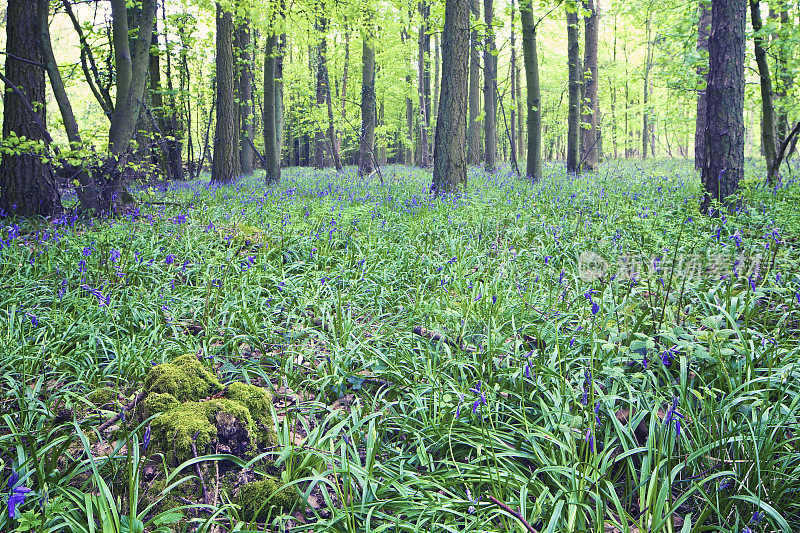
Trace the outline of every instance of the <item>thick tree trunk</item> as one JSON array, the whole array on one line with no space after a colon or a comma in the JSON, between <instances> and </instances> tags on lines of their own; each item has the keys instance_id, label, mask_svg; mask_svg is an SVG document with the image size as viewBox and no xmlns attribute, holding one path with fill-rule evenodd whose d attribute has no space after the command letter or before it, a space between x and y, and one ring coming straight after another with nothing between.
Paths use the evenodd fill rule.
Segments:
<instances>
[{"instance_id":1,"label":"thick tree trunk","mask_svg":"<svg viewBox=\"0 0 800 533\"><path fill-rule=\"evenodd\" d=\"M541 99L536 36L537 27L534 21L532 9L532 0L523 0L520 7L523 37L523 51L526 77L527 95L527 162L526 176L534 182L540 179L542 174L541 147L542 124L541 117Z\"/></svg>"},{"instance_id":2,"label":"thick tree trunk","mask_svg":"<svg viewBox=\"0 0 800 533\"><path fill-rule=\"evenodd\" d=\"M745 55L747 4L745 0L713 0L711 30L709 41L709 68L707 88L707 107L706 148L702 178L705 193L701 205L701 212L717 217L719 213L712 203L716 201L723 202L736 193L744 172L744 92L745 87L744 66Z\"/></svg>"},{"instance_id":3,"label":"thick tree trunk","mask_svg":"<svg viewBox=\"0 0 800 533\"><path fill-rule=\"evenodd\" d=\"M241 138L240 167L242 175L251 175L254 170L254 153L252 143L254 136L253 107L253 60L251 52L251 32L249 20L245 19L237 29L240 61L239 100L240 134Z\"/></svg>"},{"instance_id":4,"label":"thick tree trunk","mask_svg":"<svg viewBox=\"0 0 800 533\"><path fill-rule=\"evenodd\" d=\"M786 100L794 82L792 72L789 68L789 63L792 57L793 46L788 37L793 30L787 2L781 3L780 16L780 29L781 35L779 39L775 73L776 83L775 97L777 102L776 117L776 139L778 144L782 144L789 133L789 119L788 112L793 103Z\"/></svg>"},{"instance_id":5,"label":"thick tree trunk","mask_svg":"<svg viewBox=\"0 0 800 533\"><path fill-rule=\"evenodd\" d=\"M46 130L45 93L45 72L39 65L44 60L38 42L37 19L38 11L37 0L9 0L6 16L6 51L4 76L7 90L3 99L3 140L13 132L19 137L24 136L33 141L49 141L49 135ZM2 154L0 161L0 214L8 216L49 216L59 214L62 210L61 201L52 168L49 162L41 158L42 154L26 151L28 153Z\"/></svg>"},{"instance_id":6,"label":"thick tree trunk","mask_svg":"<svg viewBox=\"0 0 800 533\"><path fill-rule=\"evenodd\" d=\"M580 48L578 40L579 34L577 6L574 0L566 3L567 20L569 83L569 108L566 165L568 172L575 173L579 172L578 163L579 140L580 130L580 80L579 57Z\"/></svg>"},{"instance_id":7,"label":"thick tree trunk","mask_svg":"<svg viewBox=\"0 0 800 533\"><path fill-rule=\"evenodd\" d=\"M216 62L217 84L216 107L216 128L214 138L214 145L212 174L211 181L223 183L232 181L236 175L236 170L238 158L237 146L235 137L236 121L235 85L234 81L235 69L233 46L234 23L231 13L223 9L221 5L217 3L216 10Z\"/></svg>"},{"instance_id":8,"label":"thick tree trunk","mask_svg":"<svg viewBox=\"0 0 800 533\"><path fill-rule=\"evenodd\" d=\"M510 120L510 143L511 161L517 162L517 135L516 131L517 109L517 95L518 79L517 81L516 36L515 30L516 22L516 12L514 0L511 0L511 30L510 39L511 55L509 67L509 75L511 83L510 92L511 99Z\"/></svg>"},{"instance_id":9,"label":"thick tree trunk","mask_svg":"<svg viewBox=\"0 0 800 533\"><path fill-rule=\"evenodd\" d=\"M265 171L267 184L273 184L279 182L281 173L280 160L280 154L277 137L277 116L275 92L277 91L276 82L276 55L279 36L270 33L267 40L264 63L263 90L264 97L263 118L263 129L266 166Z\"/></svg>"},{"instance_id":10,"label":"thick tree trunk","mask_svg":"<svg viewBox=\"0 0 800 533\"><path fill-rule=\"evenodd\" d=\"M433 181L431 189L436 194L453 191L466 186L467 176L467 165L465 155L470 45L470 0L446 0L442 50L442 83L435 139Z\"/></svg>"},{"instance_id":11,"label":"thick tree trunk","mask_svg":"<svg viewBox=\"0 0 800 533\"><path fill-rule=\"evenodd\" d=\"M485 109L484 126L484 167L486 172L494 172L496 168L497 142L496 117L497 95L497 61L493 23L494 13L493 0L484 0L484 18L486 26L484 61L484 105Z\"/></svg>"},{"instance_id":12,"label":"thick tree trunk","mask_svg":"<svg viewBox=\"0 0 800 533\"><path fill-rule=\"evenodd\" d=\"M470 54L469 75L469 111L468 134L468 164L476 164L480 163L480 125L478 118L480 111L480 70L481 72L479 49L479 34L477 28L480 16L480 4L478 0L470 0L471 12Z\"/></svg>"},{"instance_id":13,"label":"thick tree trunk","mask_svg":"<svg viewBox=\"0 0 800 533\"><path fill-rule=\"evenodd\" d=\"M277 49L275 55L274 78L274 95L273 99L274 103L276 146L278 164L280 164L283 145L283 140L285 128L284 97L284 85L283 81L284 63L284 59L287 43L287 35L284 30L277 38Z\"/></svg>"},{"instance_id":14,"label":"thick tree trunk","mask_svg":"<svg viewBox=\"0 0 800 533\"><path fill-rule=\"evenodd\" d=\"M597 123L598 107L598 83L599 79L598 66L598 18L597 7L594 0L584 0L584 9L589 15L584 17L585 29L585 52L583 81L584 85L584 101L582 123L584 128L581 136L582 150L581 158L583 162L583 170L594 171L598 168L600 150Z\"/></svg>"},{"instance_id":15,"label":"thick tree trunk","mask_svg":"<svg viewBox=\"0 0 800 533\"><path fill-rule=\"evenodd\" d=\"M767 61L764 36L762 32L762 21L759 0L749 0L752 24L755 33L754 38L755 55L760 81L760 86L762 118L761 139L768 172L768 182L773 183L776 176L773 166L776 158L775 131L775 126L771 78Z\"/></svg>"},{"instance_id":16,"label":"thick tree trunk","mask_svg":"<svg viewBox=\"0 0 800 533\"><path fill-rule=\"evenodd\" d=\"M697 109L695 135L695 167L699 169L703 168L705 153L706 129L706 109L707 105L706 94L706 81L708 70L708 59L706 56L708 52L708 44L711 27L711 7L710 0L708 2L701 0L698 28L697 50L702 55L697 67L697 76L699 79L700 87L697 92Z\"/></svg>"},{"instance_id":17,"label":"thick tree trunk","mask_svg":"<svg viewBox=\"0 0 800 533\"><path fill-rule=\"evenodd\" d=\"M369 176L375 168L374 153L374 142L376 121L375 74L375 52L374 33L372 29L372 13L367 15L367 30L364 35L362 53L362 72L361 111L362 119L359 149L359 158L358 175L363 176Z\"/></svg>"},{"instance_id":18,"label":"thick tree trunk","mask_svg":"<svg viewBox=\"0 0 800 533\"><path fill-rule=\"evenodd\" d=\"M433 107L432 121L435 122L438 116L438 103L440 92L440 65L441 61L440 52L439 33L437 32L433 34L434 38L434 59L433 63L434 67L433 99L432 103Z\"/></svg>"}]
</instances>

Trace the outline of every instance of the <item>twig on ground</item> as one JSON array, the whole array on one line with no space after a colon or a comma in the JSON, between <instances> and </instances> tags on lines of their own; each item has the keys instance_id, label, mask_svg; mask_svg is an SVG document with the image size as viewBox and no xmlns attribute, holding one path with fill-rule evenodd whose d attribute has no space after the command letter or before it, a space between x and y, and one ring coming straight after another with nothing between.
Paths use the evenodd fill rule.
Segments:
<instances>
[{"instance_id":1,"label":"twig on ground","mask_svg":"<svg viewBox=\"0 0 800 533\"><path fill-rule=\"evenodd\" d=\"M506 504L500 501L493 496L488 494L487 498L497 505L520 521L530 533L538 533L527 521L521 514L510 507Z\"/></svg>"},{"instance_id":2,"label":"twig on ground","mask_svg":"<svg viewBox=\"0 0 800 533\"><path fill-rule=\"evenodd\" d=\"M203 494L203 503L207 505L209 504L209 499L208 492L202 473L200 469L199 462L196 462L194 466L197 475L200 480L202 488ZM199 432L193 436L193 437L190 443L193 455L195 459L198 458L198 455L196 447L195 442L194 442Z\"/></svg>"},{"instance_id":3,"label":"twig on ground","mask_svg":"<svg viewBox=\"0 0 800 533\"><path fill-rule=\"evenodd\" d=\"M460 343L453 340L440 333L429 330L421 326L414 326L412 330L413 333L430 340L442 342L452 347L458 348L466 352L477 352L476 348L467 345L462 342Z\"/></svg>"},{"instance_id":4,"label":"twig on ground","mask_svg":"<svg viewBox=\"0 0 800 533\"><path fill-rule=\"evenodd\" d=\"M121 417L123 413L128 412L135 407L138 403L144 399L147 394L146 390L141 390L137 395L133 401L124 407L122 411L111 418L99 426L97 429L100 433L104 431L113 424L117 422Z\"/></svg>"}]
</instances>

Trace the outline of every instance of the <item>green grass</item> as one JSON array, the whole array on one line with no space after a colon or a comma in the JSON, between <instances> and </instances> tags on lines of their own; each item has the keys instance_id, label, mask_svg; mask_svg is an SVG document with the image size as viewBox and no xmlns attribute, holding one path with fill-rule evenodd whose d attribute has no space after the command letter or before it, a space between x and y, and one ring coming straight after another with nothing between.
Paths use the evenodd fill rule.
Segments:
<instances>
[{"instance_id":1,"label":"green grass","mask_svg":"<svg viewBox=\"0 0 800 533\"><path fill-rule=\"evenodd\" d=\"M537 531L743 531L786 531L800 529L800 443L797 439L800 392L800 210L800 187L790 182L776 190L758 187L763 169L751 163L744 186L742 211L717 221L698 215L698 178L688 162L611 161L596 174L573 178L554 166L540 183L531 185L504 170L491 177L471 168L466 195L441 199L429 198L430 173L406 167L384 168L385 183L359 180L355 175L286 168L280 186L265 190L258 174L228 187L209 188L206 182L179 184L166 193L142 190L140 207L108 221L21 222L18 231L7 220L0 252L0 465L4 482L14 469L29 489L19 521L0 514L1 530L76 531L242 530L266 527L244 522L234 499L222 492L216 505L198 503L196 462L207 470L224 455L201 457L174 468L140 449L146 422L128 418L107 443L96 427L136 396L151 365L196 353L224 384L242 380L275 389L273 416L281 445L265 454L274 464L234 459L241 467L268 470L299 495L305 524L275 512L268 521L304 531L526 531L521 521L493 498L524 518ZM109 387L119 396L98 408L89 401L92 390ZM415 325L441 333L466 350L413 334ZM144 481L144 468L154 469L155 480Z\"/></svg>"}]
</instances>

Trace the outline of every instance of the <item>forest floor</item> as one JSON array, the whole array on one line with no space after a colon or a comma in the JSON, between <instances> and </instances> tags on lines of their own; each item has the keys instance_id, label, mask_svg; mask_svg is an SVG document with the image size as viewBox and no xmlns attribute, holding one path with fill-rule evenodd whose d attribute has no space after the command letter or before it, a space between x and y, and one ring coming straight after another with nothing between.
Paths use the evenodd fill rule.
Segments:
<instances>
[{"instance_id":1,"label":"forest floor","mask_svg":"<svg viewBox=\"0 0 800 533\"><path fill-rule=\"evenodd\" d=\"M285 169L280 185L266 189L261 173L227 186L210 186L207 179L136 191L138 205L108 221L66 218L55 223L7 223L0 231L0 478L3 484L0 531L418 531L792 531L800 529L800 209L800 186L790 180L773 189L760 186L764 169L751 162L743 187L743 210L717 220L698 214L699 177L686 161L609 161L595 174L569 177L560 165L546 166L546 177L534 185L503 169L492 176L470 168L468 190L460 196L430 198L431 173L410 167L384 167L384 183L330 170Z\"/></svg>"}]
</instances>

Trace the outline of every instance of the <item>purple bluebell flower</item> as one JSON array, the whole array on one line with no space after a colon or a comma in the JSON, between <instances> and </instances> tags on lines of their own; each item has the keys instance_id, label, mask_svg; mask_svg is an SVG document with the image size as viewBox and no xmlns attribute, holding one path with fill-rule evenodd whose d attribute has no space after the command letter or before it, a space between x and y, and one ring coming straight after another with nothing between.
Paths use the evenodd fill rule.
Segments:
<instances>
[{"instance_id":1,"label":"purple bluebell flower","mask_svg":"<svg viewBox=\"0 0 800 533\"><path fill-rule=\"evenodd\" d=\"M16 507L23 504L27 494L31 493L32 489L23 486L17 487L13 486L19 481L19 474L15 471L12 470L12 474L9 478L8 482L8 486L10 493L8 500L8 515L10 519L16 519L19 515Z\"/></svg>"},{"instance_id":2,"label":"purple bluebell flower","mask_svg":"<svg viewBox=\"0 0 800 533\"><path fill-rule=\"evenodd\" d=\"M91 249L88 247L83 247L82 254L83 256L88 257L91 255Z\"/></svg>"},{"instance_id":3,"label":"purple bluebell flower","mask_svg":"<svg viewBox=\"0 0 800 533\"><path fill-rule=\"evenodd\" d=\"M599 311L599 305L594 301L592 301L592 309L591 309L593 317L594 316L596 316Z\"/></svg>"},{"instance_id":4,"label":"purple bluebell flower","mask_svg":"<svg viewBox=\"0 0 800 533\"><path fill-rule=\"evenodd\" d=\"M675 427L676 433L676 438L680 436L681 429L681 425L680 421L685 416L677 411L678 408L679 398L674 396L671 407L667 411L663 420L663 424L667 426L671 426L673 422Z\"/></svg>"},{"instance_id":5,"label":"purple bluebell flower","mask_svg":"<svg viewBox=\"0 0 800 533\"><path fill-rule=\"evenodd\" d=\"M80 260L78 264L78 271L81 273L85 273L87 268L87 266L85 260Z\"/></svg>"},{"instance_id":6,"label":"purple bluebell flower","mask_svg":"<svg viewBox=\"0 0 800 533\"><path fill-rule=\"evenodd\" d=\"M736 244L737 248L741 248L742 244L742 237L740 231L737 229L735 233L728 238L734 240L735 244Z\"/></svg>"},{"instance_id":7,"label":"purple bluebell flower","mask_svg":"<svg viewBox=\"0 0 800 533\"><path fill-rule=\"evenodd\" d=\"M151 437L151 427L148 423L148 425L145 429L142 446L143 451L146 451L149 445Z\"/></svg>"},{"instance_id":8,"label":"purple bluebell flower","mask_svg":"<svg viewBox=\"0 0 800 533\"><path fill-rule=\"evenodd\" d=\"M748 523L751 524L757 524L759 523L763 520L764 516L764 512L756 510L752 516Z\"/></svg>"},{"instance_id":9,"label":"purple bluebell flower","mask_svg":"<svg viewBox=\"0 0 800 533\"><path fill-rule=\"evenodd\" d=\"M166 256L165 260L165 264L170 265L174 263L176 258L173 254L170 254Z\"/></svg>"},{"instance_id":10,"label":"purple bluebell flower","mask_svg":"<svg viewBox=\"0 0 800 533\"><path fill-rule=\"evenodd\" d=\"M121 252L118 250L112 249L110 253L110 261L115 263L116 262L121 258Z\"/></svg>"},{"instance_id":11,"label":"purple bluebell flower","mask_svg":"<svg viewBox=\"0 0 800 533\"><path fill-rule=\"evenodd\" d=\"M591 427L586 430L584 437L585 441L589 444L591 452L595 452L595 442L593 434Z\"/></svg>"},{"instance_id":12,"label":"purple bluebell flower","mask_svg":"<svg viewBox=\"0 0 800 533\"><path fill-rule=\"evenodd\" d=\"M31 322L31 324L35 327L37 327L39 323L38 317L36 317L33 313L29 312L26 312L26 314L29 318Z\"/></svg>"},{"instance_id":13,"label":"purple bluebell flower","mask_svg":"<svg viewBox=\"0 0 800 533\"><path fill-rule=\"evenodd\" d=\"M497 296L495 295L493 295L492 298L492 305L494 306L496 304L497 300Z\"/></svg>"},{"instance_id":14,"label":"purple bluebell flower","mask_svg":"<svg viewBox=\"0 0 800 533\"><path fill-rule=\"evenodd\" d=\"M94 289L89 286L83 283L80 287L84 290L91 292L98 300L98 305L101 307L110 305L110 296L105 295L98 289Z\"/></svg>"}]
</instances>

